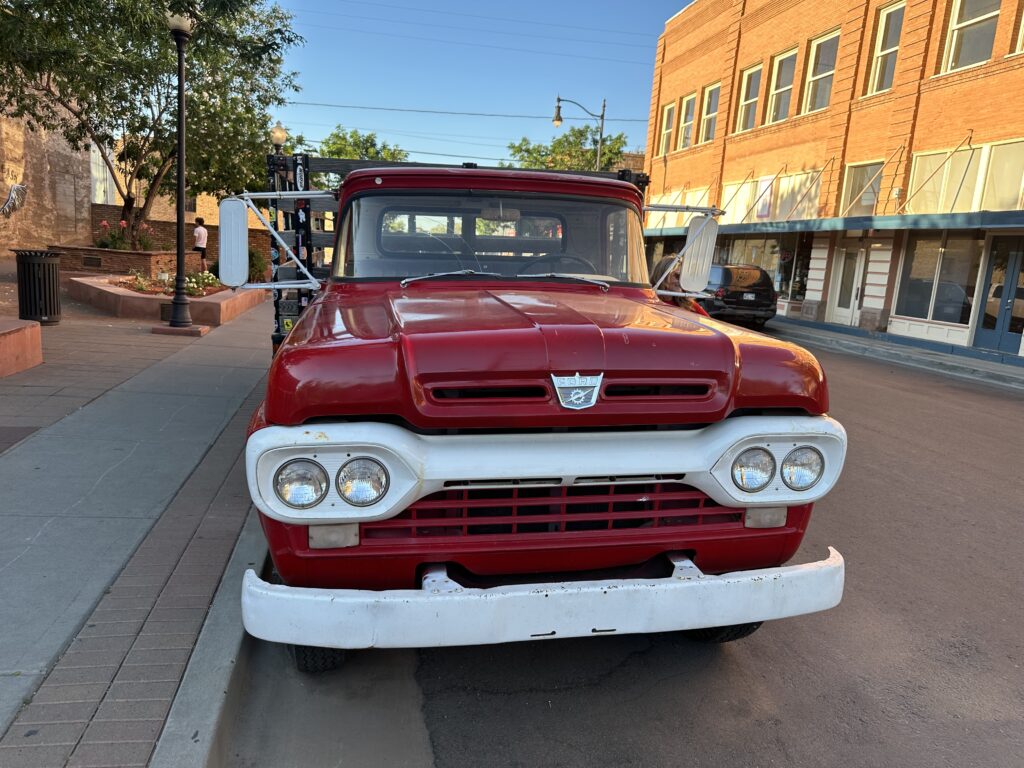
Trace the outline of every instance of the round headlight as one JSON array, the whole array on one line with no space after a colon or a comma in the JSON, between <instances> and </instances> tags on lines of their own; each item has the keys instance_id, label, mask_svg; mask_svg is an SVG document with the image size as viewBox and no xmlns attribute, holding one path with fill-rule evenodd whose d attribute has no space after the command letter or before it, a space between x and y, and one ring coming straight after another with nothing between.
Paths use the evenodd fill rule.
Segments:
<instances>
[{"instance_id":1,"label":"round headlight","mask_svg":"<svg viewBox=\"0 0 1024 768\"><path fill-rule=\"evenodd\" d=\"M367 506L375 503L383 497L387 491L389 483L389 477L386 469L382 463L374 459L365 457L351 459L342 466L338 473L337 480L338 492L346 502L355 506Z\"/></svg>"},{"instance_id":2,"label":"round headlight","mask_svg":"<svg viewBox=\"0 0 1024 768\"><path fill-rule=\"evenodd\" d=\"M737 487L746 492L756 492L761 490L771 483L775 473L775 459L767 449L757 447L745 450L737 457L732 466L732 474L733 480Z\"/></svg>"},{"instance_id":3,"label":"round headlight","mask_svg":"<svg viewBox=\"0 0 1024 768\"><path fill-rule=\"evenodd\" d=\"M329 487L329 478L325 470L317 462L307 459L298 459L287 462L278 469L274 479L274 490L281 501L290 507L302 509L314 506L323 500Z\"/></svg>"},{"instance_id":4,"label":"round headlight","mask_svg":"<svg viewBox=\"0 0 1024 768\"><path fill-rule=\"evenodd\" d=\"M820 479L824 470L824 460L822 455L817 449L805 446L797 448L790 452L783 461L780 473L784 483L792 490L803 491L813 487Z\"/></svg>"}]
</instances>

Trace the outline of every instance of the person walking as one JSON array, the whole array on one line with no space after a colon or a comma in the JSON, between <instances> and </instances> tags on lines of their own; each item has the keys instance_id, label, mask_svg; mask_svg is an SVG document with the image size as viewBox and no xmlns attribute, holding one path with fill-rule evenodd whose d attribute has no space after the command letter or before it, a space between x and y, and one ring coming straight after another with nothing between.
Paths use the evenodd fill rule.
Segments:
<instances>
[{"instance_id":1,"label":"person walking","mask_svg":"<svg viewBox=\"0 0 1024 768\"><path fill-rule=\"evenodd\" d=\"M200 260L201 272L208 272L208 265L206 253L207 251L208 231L204 225L205 223L204 218L198 216L195 220L196 226L194 230L194 250L200 254Z\"/></svg>"}]
</instances>

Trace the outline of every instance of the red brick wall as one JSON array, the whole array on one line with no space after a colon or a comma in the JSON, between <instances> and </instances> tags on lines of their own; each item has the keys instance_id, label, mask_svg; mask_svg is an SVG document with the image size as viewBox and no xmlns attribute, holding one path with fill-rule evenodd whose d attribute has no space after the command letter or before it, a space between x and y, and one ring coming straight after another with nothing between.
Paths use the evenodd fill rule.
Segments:
<instances>
[{"instance_id":1,"label":"red brick wall","mask_svg":"<svg viewBox=\"0 0 1024 768\"><path fill-rule=\"evenodd\" d=\"M152 229L153 246L155 250L176 251L176 224L172 221L151 221L147 222ZM120 206L112 205L92 204L91 225L93 241L94 243L101 233L100 221L107 221L111 228L118 228L121 210ZM249 229L249 245L269 258L269 234L262 229ZM219 257L219 226L212 224L205 225L209 232L207 256L209 261L217 261ZM192 252L194 240L193 232L195 224L188 222L186 226L186 252Z\"/></svg>"},{"instance_id":2,"label":"red brick wall","mask_svg":"<svg viewBox=\"0 0 1024 768\"><path fill-rule=\"evenodd\" d=\"M49 246L50 250L60 254L62 272L125 274L135 271L147 276L155 278L159 272L175 273L176 251L135 252L77 246ZM186 252L186 273L198 272L200 267L199 256L196 252Z\"/></svg>"},{"instance_id":3,"label":"red brick wall","mask_svg":"<svg viewBox=\"0 0 1024 768\"><path fill-rule=\"evenodd\" d=\"M652 177L651 194L712 186L711 203L719 202L722 183L742 181L752 170L754 178L774 175L786 164L788 173L824 167L833 156L835 160L822 178L818 212L823 216L839 216L844 169L850 163L889 160L884 170L880 214L896 213L907 194L913 152L953 149L973 128L973 144L1024 137L1024 101L1016 97L1024 91L1024 55L1014 56L1024 0L1003 0L991 59L985 64L953 73L940 73L953 0L907 0L893 88L883 93L866 96L879 10L892 0L840 0L831 4L814 0L697 0L667 23L657 48L648 131L647 164ZM702 87L721 79L722 86L715 141L657 157L662 106L675 102L677 130L682 97L697 92L697 121L699 126ZM842 31L829 108L820 112L800 115L811 40L835 29ZM790 117L776 124L764 126L773 56L793 48L798 50ZM735 135L739 72L759 63L763 66L755 129ZM892 196L895 187L903 189L901 197Z\"/></svg>"}]
</instances>

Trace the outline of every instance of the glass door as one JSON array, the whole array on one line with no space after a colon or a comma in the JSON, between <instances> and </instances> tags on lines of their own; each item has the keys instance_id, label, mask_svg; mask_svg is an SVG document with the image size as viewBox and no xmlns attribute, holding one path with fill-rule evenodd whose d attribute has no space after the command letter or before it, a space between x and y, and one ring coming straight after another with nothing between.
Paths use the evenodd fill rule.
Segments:
<instances>
[{"instance_id":1,"label":"glass door","mask_svg":"<svg viewBox=\"0 0 1024 768\"><path fill-rule=\"evenodd\" d=\"M984 291L981 298L984 302L974 342L975 346L1019 355L1024 328L1024 262L1024 237L995 237L992 241Z\"/></svg>"},{"instance_id":2,"label":"glass door","mask_svg":"<svg viewBox=\"0 0 1024 768\"><path fill-rule=\"evenodd\" d=\"M836 252L836 260L833 268L835 272L832 295L833 299L830 316L831 322L854 326L859 323L865 254L864 248L838 248Z\"/></svg>"}]
</instances>

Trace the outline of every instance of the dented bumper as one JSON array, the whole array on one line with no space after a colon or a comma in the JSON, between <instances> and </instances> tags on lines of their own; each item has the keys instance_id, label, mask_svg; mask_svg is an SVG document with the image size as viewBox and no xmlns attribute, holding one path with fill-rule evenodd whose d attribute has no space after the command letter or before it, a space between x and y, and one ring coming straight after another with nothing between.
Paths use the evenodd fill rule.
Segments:
<instances>
[{"instance_id":1,"label":"dented bumper","mask_svg":"<svg viewBox=\"0 0 1024 768\"><path fill-rule=\"evenodd\" d=\"M389 648L473 645L607 634L651 633L722 626L785 618L828 609L838 604L843 592L845 565L841 553L830 547L827 559L807 564L712 575L703 574L688 557L673 556L674 573L662 579L619 579L515 585L483 589L463 587L448 576L443 566L431 566L423 576L421 589L384 591L302 588L266 583L251 570L245 573L242 594L243 621L247 632L263 640L301 645L342 648Z\"/></svg>"}]
</instances>

